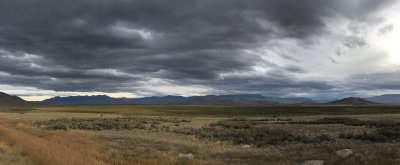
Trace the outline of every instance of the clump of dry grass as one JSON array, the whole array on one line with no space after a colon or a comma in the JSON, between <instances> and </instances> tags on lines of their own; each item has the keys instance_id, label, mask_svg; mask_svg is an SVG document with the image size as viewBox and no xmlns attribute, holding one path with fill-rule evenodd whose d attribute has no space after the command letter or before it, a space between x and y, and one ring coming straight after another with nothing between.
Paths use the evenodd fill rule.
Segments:
<instances>
[{"instance_id":1,"label":"clump of dry grass","mask_svg":"<svg viewBox=\"0 0 400 165\"><path fill-rule=\"evenodd\" d=\"M17 165L33 165L37 164L29 160L23 152L16 151L16 150L12 148L4 142L2 141L0 141L0 164L3 165L10 165L8 164Z\"/></svg>"},{"instance_id":2,"label":"clump of dry grass","mask_svg":"<svg viewBox=\"0 0 400 165\"><path fill-rule=\"evenodd\" d=\"M104 163L91 157L87 155L82 154L64 144L60 143L56 141L49 141L45 139L26 133L0 125L0 136L7 141L13 145L13 147L22 152L26 153L31 159L40 164L47 165L73 165L100 165Z\"/></svg>"}]
</instances>

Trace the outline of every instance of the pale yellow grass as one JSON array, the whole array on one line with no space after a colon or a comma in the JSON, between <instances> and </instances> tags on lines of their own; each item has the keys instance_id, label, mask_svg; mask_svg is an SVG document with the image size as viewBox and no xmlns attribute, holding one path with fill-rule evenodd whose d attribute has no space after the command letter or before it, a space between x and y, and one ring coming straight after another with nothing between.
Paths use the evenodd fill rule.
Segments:
<instances>
[{"instance_id":1,"label":"pale yellow grass","mask_svg":"<svg viewBox=\"0 0 400 165\"><path fill-rule=\"evenodd\" d=\"M88 155L83 154L71 148L66 144L56 139L49 140L39 137L11 128L9 128L3 125L0 125L0 136L8 142L11 143L16 150L26 153L31 159L40 164L45 165L100 165L104 164L104 163Z\"/></svg>"},{"instance_id":2,"label":"pale yellow grass","mask_svg":"<svg viewBox=\"0 0 400 165\"><path fill-rule=\"evenodd\" d=\"M6 112L0 112L0 117L3 118L15 120L26 121L34 121L49 120L63 118L107 118L120 117L123 115L119 114L106 114L86 113L77 113L57 112L50 112L52 113L46 112L30 112L22 114L18 113Z\"/></svg>"},{"instance_id":3,"label":"pale yellow grass","mask_svg":"<svg viewBox=\"0 0 400 165\"><path fill-rule=\"evenodd\" d=\"M31 112L59 112L80 113L91 113L112 114L122 114L126 113L140 115L163 115L163 113L158 111L157 110L157 106L152 107L152 106L146 107L148 106L143 106L121 105L54 105L52 106L42 106L38 107L33 111Z\"/></svg>"},{"instance_id":4,"label":"pale yellow grass","mask_svg":"<svg viewBox=\"0 0 400 165\"><path fill-rule=\"evenodd\" d=\"M16 150L12 148L4 142L2 141L0 141L0 165L35 165L37 164L28 159L24 153L16 151Z\"/></svg>"}]
</instances>

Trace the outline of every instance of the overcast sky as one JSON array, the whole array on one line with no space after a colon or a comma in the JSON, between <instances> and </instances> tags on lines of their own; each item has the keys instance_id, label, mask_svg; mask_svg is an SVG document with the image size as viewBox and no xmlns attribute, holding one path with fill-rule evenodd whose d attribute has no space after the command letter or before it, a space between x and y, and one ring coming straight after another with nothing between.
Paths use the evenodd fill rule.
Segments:
<instances>
[{"instance_id":1,"label":"overcast sky","mask_svg":"<svg viewBox=\"0 0 400 165\"><path fill-rule=\"evenodd\" d=\"M94 95L105 94L115 97L134 97L172 95L190 96L194 95L250 93L282 97L338 98L352 96L369 96L400 92L400 1L392 0L28 0L0 0L0 91L17 95L29 100L40 100L54 96L85 95Z\"/></svg>"}]
</instances>

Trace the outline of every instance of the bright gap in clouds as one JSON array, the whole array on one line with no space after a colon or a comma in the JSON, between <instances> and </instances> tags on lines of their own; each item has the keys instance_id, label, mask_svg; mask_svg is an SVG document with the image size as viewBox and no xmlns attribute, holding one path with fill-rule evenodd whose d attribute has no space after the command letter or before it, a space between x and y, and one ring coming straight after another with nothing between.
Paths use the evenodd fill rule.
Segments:
<instances>
[{"instance_id":1,"label":"bright gap in clouds","mask_svg":"<svg viewBox=\"0 0 400 165\"><path fill-rule=\"evenodd\" d=\"M387 51L388 55L387 61L391 64L400 65L400 28L399 30L400 24L400 14L396 9L400 8L400 4L398 4L391 7L392 11L387 13L386 21L391 23L386 26L379 29L379 34L377 35L381 38L375 42L384 50Z\"/></svg>"},{"instance_id":2,"label":"bright gap in clouds","mask_svg":"<svg viewBox=\"0 0 400 165\"><path fill-rule=\"evenodd\" d=\"M387 50L389 55L388 60L389 63L396 64L400 65L400 31L396 29L390 35L386 36L383 42L382 46L384 47L383 49Z\"/></svg>"},{"instance_id":3,"label":"bright gap in clouds","mask_svg":"<svg viewBox=\"0 0 400 165\"><path fill-rule=\"evenodd\" d=\"M16 95L27 101L40 101L51 98L57 96L87 96L102 95L106 95L111 97L120 98L133 98L138 97L138 96L132 93L124 92L116 92L112 93L102 92L74 92L46 90L44 90L32 87L21 87L6 85L1 85L0 83L0 91L5 92L12 95Z\"/></svg>"},{"instance_id":4,"label":"bright gap in clouds","mask_svg":"<svg viewBox=\"0 0 400 165\"><path fill-rule=\"evenodd\" d=\"M97 92L61 92L49 91L51 92L47 93L52 95L46 95L46 94L42 95L23 96L19 96L23 99L27 101L42 101L46 99L52 98L56 96L66 97L69 96L89 96L106 95L110 97L117 98L131 98L138 97L131 93L125 93L121 92L115 93ZM14 93L12 92L8 93L10 94ZM18 95L17 93L16 95Z\"/></svg>"}]
</instances>

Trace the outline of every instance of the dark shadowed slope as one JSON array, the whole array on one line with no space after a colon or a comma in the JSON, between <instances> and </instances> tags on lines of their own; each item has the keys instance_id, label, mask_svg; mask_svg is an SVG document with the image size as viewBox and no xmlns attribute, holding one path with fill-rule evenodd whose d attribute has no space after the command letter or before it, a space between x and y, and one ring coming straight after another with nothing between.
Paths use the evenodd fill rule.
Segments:
<instances>
[{"instance_id":1,"label":"dark shadowed slope","mask_svg":"<svg viewBox=\"0 0 400 165\"><path fill-rule=\"evenodd\" d=\"M0 93L0 105L16 105L25 104L26 102L26 101L16 96L9 95L5 93L1 92Z\"/></svg>"},{"instance_id":2,"label":"dark shadowed slope","mask_svg":"<svg viewBox=\"0 0 400 165\"><path fill-rule=\"evenodd\" d=\"M11 107L25 106L29 106L36 105L39 103L33 102L29 102L24 100L17 96L10 95L2 92L0 92L0 107L8 107L13 106Z\"/></svg>"},{"instance_id":3,"label":"dark shadowed slope","mask_svg":"<svg viewBox=\"0 0 400 165\"><path fill-rule=\"evenodd\" d=\"M377 104L377 103L366 100L366 99L354 97L348 97L350 98L345 98L340 100L336 100L331 102L326 103L328 104L339 105L372 105Z\"/></svg>"}]
</instances>

